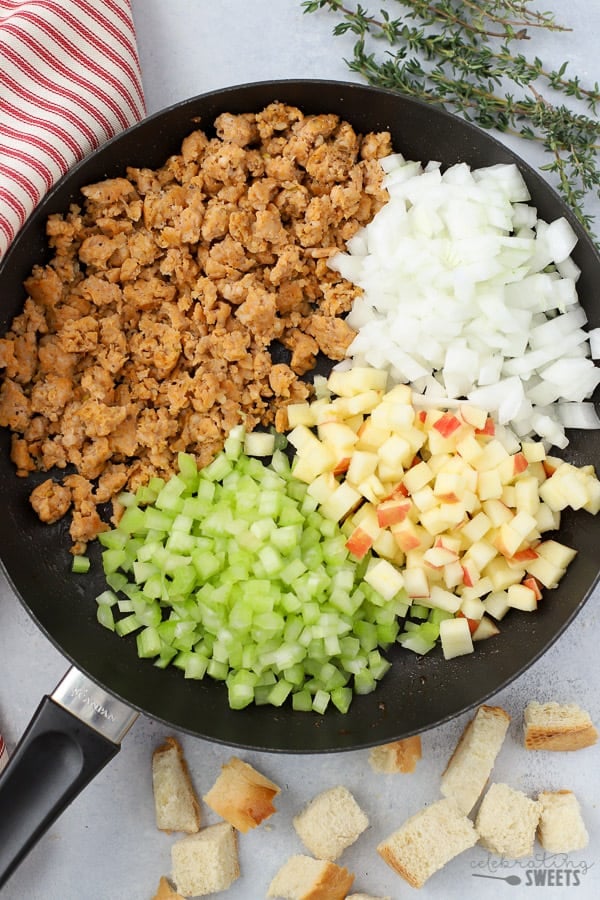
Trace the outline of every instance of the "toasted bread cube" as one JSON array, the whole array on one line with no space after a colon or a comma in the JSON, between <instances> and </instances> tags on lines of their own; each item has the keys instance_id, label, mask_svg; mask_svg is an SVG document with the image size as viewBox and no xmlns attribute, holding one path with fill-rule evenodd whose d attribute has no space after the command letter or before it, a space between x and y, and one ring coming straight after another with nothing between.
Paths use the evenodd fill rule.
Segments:
<instances>
[{"instance_id":1,"label":"toasted bread cube","mask_svg":"<svg viewBox=\"0 0 600 900\"><path fill-rule=\"evenodd\" d=\"M527 706L524 713L524 747L529 750L570 751L581 749L595 744L598 738L598 734L588 713L576 704L560 704L554 701L541 704L532 700Z\"/></svg>"},{"instance_id":2,"label":"toasted bread cube","mask_svg":"<svg viewBox=\"0 0 600 900\"><path fill-rule=\"evenodd\" d=\"M363 831L368 827L369 821L348 789L343 786L338 786L322 792L312 799L299 815L292 820L298 835L308 850L318 859L336 860L346 848L355 842Z\"/></svg>"},{"instance_id":3,"label":"toasted bread cube","mask_svg":"<svg viewBox=\"0 0 600 900\"><path fill-rule=\"evenodd\" d=\"M452 798L444 798L423 809L411 817L385 840L378 845L377 850L386 863L392 868L412 886L418 888L422 887L431 876L457 855L475 844L477 840L477 834L471 820L463 815Z\"/></svg>"},{"instance_id":4,"label":"toasted bread cube","mask_svg":"<svg viewBox=\"0 0 600 900\"><path fill-rule=\"evenodd\" d=\"M369 764L374 771L382 774L403 773L411 773L415 770L417 762L421 759L422 753L421 739L419 735L415 735L408 738L373 747L369 753Z\"/></svg>"},{"instance_id":5,"label":"toasted bread cube","mask_svg":"<svg viewBox=\"0 0 600 900\"><path fill-rule=\"evenodd\" d=\"M276 874L270 883L267 896L284 900L344 900L354 880L354 876L346 869L328 860L320 860L304 855L296 855L289 858Z\"/></svg>"},{"instance_id":6,"label":"toasted bread cube","mask_svg":"<svg viewBox=\"0 0 600 900\"><path fill-rule=\"evenodd\" d=\"M222 766L222 770L214 785L203 798L207 805L238 830L244 833L257 826L265 819L277 811L271 800L281 791L279 787L248 764L236 757L232 758Z\"/></svg>"}]
</instances>

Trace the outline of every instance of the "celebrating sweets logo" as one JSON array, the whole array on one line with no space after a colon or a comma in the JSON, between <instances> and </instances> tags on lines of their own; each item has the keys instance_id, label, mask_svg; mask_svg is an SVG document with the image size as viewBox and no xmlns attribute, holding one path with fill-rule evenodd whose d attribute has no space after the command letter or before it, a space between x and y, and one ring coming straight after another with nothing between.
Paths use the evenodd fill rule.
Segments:
<instances>
[{"instance_id":1,"label":"celebrating sweets logo","mask_svg":"<svg viewBox=\"0 0 600 900\"><path fill-rule=\"evenodd\" d=\"M543 852L525 860L500 858L489 855L485 859L472 862L471 867L478 870L471 873L473 877L492 879L502 881L512 886L533 887L547 886L552 887L577 887L581 885L585 877L594 864L581 859L575 860L567 854L552 854ZM512 870L506 875L507 870Z\"/></svg>"}]
</instances>

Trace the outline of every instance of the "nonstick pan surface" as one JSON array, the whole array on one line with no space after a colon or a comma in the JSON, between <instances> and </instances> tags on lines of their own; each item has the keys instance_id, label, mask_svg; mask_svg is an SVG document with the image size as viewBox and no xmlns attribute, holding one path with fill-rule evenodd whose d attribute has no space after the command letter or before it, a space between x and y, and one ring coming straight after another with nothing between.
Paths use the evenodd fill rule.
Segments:
<instances>
[{"instance_id":1,"label":"nonstick pan surface","mask_svg":"<svg viewBox=\"0 0 600 900\"><path fill-rule=\"evenodd\" d=\"M186 732L226 744L271 751L316 752L347 750L394 740L432 727L487 699L529 667L557 639L569 641L567 626L592 592L600 571L600 519L583 512L565 513L558 538L579 551L558 589L547 592L536 614L511 613L502 621L502 635L480 643L472 655L445 662L439 650L420 658L398 647L388 653L394 665L373 694L355 698L347 715L329 711L322 716L263 706L229 711L225 686L212 680L188 681L174 668L162 670L137 657L135 639L121 639L97 624L95 597L105 587L97 547L91 548L92 568L88 575L72 575L66 522L51 526L40 524L27 499L36 481L48 477L46 473L19 480L9 457L10 436L5 429L0 436L0 556L11 585L37 624L70 661L110 692L140 711ZM302 80L248 84L205 94L168 108L118 136L72 170L46 197L18 236L0 267L0 334L4 334L26 298L22 284L34 265L49 260L45 234L46 217L81 201L80 187L101 179L124 174L127 165L157 167L180 148L181 138L199 126L209 131L215 117L223 112L255 112L275 100L297 105L306 113L336 112L361 132L390 129L395 149L412 159L441 161L444 166L464 161L474 167L515 161L523 173L540 216L549 221L564 214L580 237L573 256L582 271L577 290L592 327L600 326L600 307L596 295L600 277L600 258L589 238L558 196L536 172L488 134L445 112L399 95L359 85L325 81ZM600 444L599 432L572 432L564 456L576 464L596 463Z\"/></svg>"}]
</instances>

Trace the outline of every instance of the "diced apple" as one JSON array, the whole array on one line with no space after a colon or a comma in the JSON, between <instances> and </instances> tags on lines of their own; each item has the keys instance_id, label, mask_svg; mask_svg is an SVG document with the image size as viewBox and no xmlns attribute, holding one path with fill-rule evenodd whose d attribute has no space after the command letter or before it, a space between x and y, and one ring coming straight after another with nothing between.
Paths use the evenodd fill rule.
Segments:
<instances>
[{"instance_id":1,"label":"diced apple","mask_svg":"<svg viewBox=\"0 0 600 900\"><path fill-rule=\"evenodd\" d=\"M382 397L381 392L370 390L353 396L346 401L346 405L349 416L370 413L376 409L380 403Z\"/></svg>"},{"instance_id":2,"label":"diced apple","mask_svg":"<svg viewBox=\"0 0 600 900\"><path fill-rule=\"evenodd\" d=\"M372 587L386 600L391 600L404 586L404 580L400 571L387 560L374 558L370 560L363 579Z\"/></svg>"},{"instance_id":3,"label":"diced apple","mask_svg":"<svg viewBox=\"0 0 600 900\"><path fill-rule=\"evenodd\" d=\"M510 608L508 601L508 595L507 590L496 590L487 595L483 602L486 612L499 622L506 614Z\"/></svg>"},{"instance_id":4,"label":"diced apple","mask_svg":"<svg viewBox=\"0 0 600 900\"><path fill-rule=\"evenodd\" d=\"M499 440L494 438L484 445L481 455L472 464L477 471L483 471L497 469L501 464L509 455L507 451Z\"/></svg>"},{"instance_id":5,"label":"diced apple","mask_svg":"<svg viewBox=\"0 0 600 900\"><path fill-rule=\"evenodd\" d=\"M463 585L460 589L460 595L463 600L476 598L480 598L491 592L493 587L491 581L488 576L483 576L472 586Z\"/></svg>"},{"instance_id":6,"label":"diced apple","mask_svg":"<svg viewBox=\"0 0 600 900\"><path fill-rule=\"evenodd\" d=\"M530 589L534 594L538 603L543 597L543 595L540 586L540 584L534 576L528 576L523 579L522 583Z\"/></svg>"},{"instance_id":7,"label":"diced apple","mask_svg":"<svg viewBox=\"0 0 600 900\"><path fill-rule=\"evenodd\" d=\"M510 607L524 611L533 611L537 609L537 601L535 593L529 587L524 584L513 584L508 587L508 603Z\"/></svg>"},{"instance_id":8,"label":"diced apple","mask_svg":"<svg viewBox=\"0 0 600 900\"><path fill-rule=\"evenodd\" d=\"M526 571L533 576L545 587L549 589L557 586L564 574L565 570L552 562L539 555L537 559L531 561L526 564Z\"/></svg>"},{"instance_id":9,"label":"diced apple","mask_svg":"<svg viewBox=\"0 0 600 900\"><path fill-rule=\"evenodd\" d=\"M465 518L465 509L461 503L443 503L438 506L421 513L421 522L425 529L432 535L437 535L449 529L453 529L461 524Z\"/></svg>"},{"instance_id":10,"label":"diced apple","mask_svg":"<svg viewBox=\"0 0 600 900\"><path fill-rule=\"evenodd\" d=\"M426 551L424 555L424 559L427 565L436 569L442 569L449 564L458 560L457 553L442 546L433 546Z\"/></svg>"},{"instance_id":11,"label":"diced apple","mask_svg":"<svg viewBox=\"0 0 600 900\"><path fill-rule=\"evenodd\" d=\"M485 613L485 607L483 602L480 597L462 597L459 612L469 619L472 633L476 629L477 625ZM475 622L475 627L470 623Z\"/></svg>"},{"instance_id":12,"label":"diced apple","mask_svg":"<svg viewBox=\"0 0 600 900\"><path fill-rule=\"evenodd\" d=\"M378 523L382 528L402 522L408 515L412 507L411 500L400 498L384 500L377 505L377 511Z\"/></svg>"},{"instance_id":13,"label":"diced apple","mask_svg":"<svg viewBox=\"0 0 600 900\"><path fill-rule=\"evenodd\" d=\"M391 530L400 549L405 553L415 549L426 549L433 544L433 536L426 529L407 518L401 523L391 526Z\"/></svg>"},{"instance_id":14,"label":"diced apple","mask_svg":"<svg viewBox=\"0 0 600 900\"><path fill-rule=\"evenodd\" d=\"M299 453L304 448L320 446L320 442L314 433L305 424L298 424L287 436L288 440L295 448Z\"/></svg>"},{"instance_id":15,"label":"diced apple","mask_svg":"<svg viewBox=\"0 0 600 900\"><path fill-rule=\"evenodd\" d=\"M456 618L442 620L440 623L440 637L444 658L448 660L458 656L465 655L473 652L473 644L468 622L465 617L454 617Z\"/></svg>"},{"instance_id":16,"label":"diced apple","mask_svg":"<svg viewBox=\"0 0 600 900\"><path fill-rule=\"evenodd\" d=\"M537 554L552 563L558 568L566 569L573 560L577 554L576 550L555 540L547 540L536 546Z\"/></svg>"},{"instance_id":17,"label":"diced apple","mask_svg":"<svg viewBox=\"0 0 600 900\"><path fill-rule=\"evenodd\" d=\"M481 539L472 543L463 556L463 564L468 561L472 561L480 572L484 570L491 560L495 558L497 554L496 548L489 542L483 539Z\"/></svg>"},{"instance_id":18,"label":"diced apple","mask_svg":"<svg viewBox=\"0 0 600 900\"><path fill-rule=\"evenodd\" d=\"M456 451L464 461L471 465L482 456L483 448L481 444L472 433L467 433L457 441L455 447Z\"/></svg>"},{"instance_id":19,"label":"diced apple","mask_svg":"<svg viewBox=\"0 0 600 900\"><path fill-rule=\"evenodd\" d=\"M293 467L293 473L296 478L309 484L316 479L317 476L326 471L330 471L334 468L335 462L335 458L330 448L315 439L317 444L310 445L310 449L305 448L302 452L297 455Z\"/></svg>"},{"instance_id":20,"label":"diced apple","mask_svg":"<svg viewBox=\"0 0 600 900\"><path fill-rule=\"evenodd\" d=\"M491 499L486 501L482 502L482 506L483 510L490 520L493 527L499 527L503 524L512 521L514 514L501 500Z\"/></svg>"},{"instance_id":21,"label":"diced apple","mask_svg":"<svg viewBox=\"0 0 600 900\"><path fill-rule=\"evenodd\" d=\"M486 437L493 437L495 434L495 424L491 416L488 416L485 424L483 428L476 428L475 431L476 434Z\"/></svg>"},{"instance_id":22,"label":"diced apple","mask_svg":"<svg viewBox=\"0 0 600 900\"><path fill-rule=\"evenodd\" d=\"M369 450L377 453L381 445L390 437L391 431L388 429L376 428L371 422L370 417L364 421L362 426L358 429L358 440L356 445L357 449Z\"/></svg>"},{"instance_id":23,"label":"diced apple","mask_svg":"<svg viewBox=\"0 0 600 900\"><path fill-rule=\"evenodd\" d=\"M324 472L313 480L309 485L306 492L315 499L318 503L322 504L335 492L338 487L338 482L332 472Z\"/></svg>"},{"instance_id":24,"label":"diced apple","mask_svg":"<svg viewBox=\"0 0 600 900\"><path fill-rule=\"evenodd\" d=\"M490 617L485 614L481 619L476 630L472 635L473 641L485 640L500 633L500 631L496 625Z\"/></svg>"},{"instance_id":25,"label":"diced apple","mask_svg":"<svg viewBox=\"0 0 600 900\"><path fill-rule=\"evenodd\" d=\"M387 559L395 563L399 563L404 561L393 535L388 529L382 529L373 543L372 550L380 556Z\"/></svg>"},{"instance_id":26,"label":"diced apple","mask_svg":"<svg viewBox=\"0 0 600 900\"><path fill-rule=\"evenodd\" d=\"M463 526L460 533L470 542L474 542L484 537L492 527L492 523L486 513L480 511Z\"/></svg>"},{"instance_id":27,"label":"diced apple","mask_svg":"<svg viewBox=\"0 0 600 900\"><path fill-rule=\"evenodd\" d=\"M411 566L406 568L403 573L404 583L404 587L409 597L413 599L419 599L428 598L430 593L430 588L428 578L424 568Z\"/></svg>"},{"instance_id":28,"label":"diced apple","mask_svg":"<svg viewBox=\"0 0 600 900\"><path fill-rule=\"evenodd\" d=\"M410 493L421 489L434 479L434 474L428 465L425 461L421 461L406 472L403 478L403 484Z\"/></svg>"},{"instance_id":29,"label":"diced apple","mask_svg":"<svg viewBox=\"0 0 600 900\"><path fill-rule=\"evenodd\" d=\"M443 588L439 585L432 585L429 598L424 604L432 608L437 608L450 613L456 613L460 607L461 602L461 598L454 593Z\"/></svg>"},{"instance_id":30,"label":"diced apple","mask_svg":"<svg viewBox=\"0 0 600 900\"><path fill-rule=\"evenodd\" d=\"M497 537L493 543L499 553L508 558L513 558L523 541L523 537L519 532L512 528L512 524L504 523L499 526Z\"/></svg>"},{"instance_id":31,"label":"diced apple","mask_svg":"<svg viewBox=\"0 0 600 900\"><path fill-rule=\"evenodd\" d=\"M359 484L375 472L378 465L378 455L374 452L354 449L351 456L350 464L347 471L347 479L355 485Z\"/></svg>"},{"instance_id":32,"label":"diced apple","mask_svg":"<svg viewBox=\"0 0 600 900\"><path fill-rule=\"evenodd\" d=\"M503 484L498 469L487 469L479 472L477 492L480 499L483 502L490 499L501 499L503 491Z\"/></svg>"},{"instance_id":33,"label":"diced apple","mask_svg":"<svg viewBox=\"0 0 600 900\"><path fill-rule=\"evenodd\" d=\"M551 510L549 506L545 503L541 502L535 516L537 528L540 533L557 530L560 525L560 512Z\"/></svg>"},{"instance_id":34,"label":"diced apple","mask_svg":"<svg viewBox=\"0 0 600 900\"><path fill-rule=\"evenodd\" d=\"M362 495L350 485L348 481L344 481L337 486L333 493L321 503L320 510L324 517L332 521L338 522L347 516L349 512L356 508L362 501Z\"/></svg>"},{"instance_id":35,"label":"diced apple","mask_svg":"<svg viewBox=\"0 0 600 900\"><path fill-rule=\"evenodd\" d=\"M391 434L380 446L377 451L380 461L389 466L400 465L404 468L408 468L410 466L414 452L409 442L404 438L397 434Z\"/></svg>"},{"instance_id":36,"label":"diced apple","mask_svg":"<svg viewBox=\"0 0 600 900\"><path fill-rule=\"evenodd\" d=\"M458 586L463 583L463 569L460 561L457 558L457 560L446 565L443 570L443 581L447 589L450 590Z\"/></svg>"},{"instance_id":37,"label":"diced apple","mask_svg":"<svg viewBox=\"0 0 600 900\"><path fill-rule=\"evenodd\" d=\"M526 459L529 464L536 462L541 462L546 458L546 454L543 442L539 441L537 442L522 442L521 446L521 450Z\"/></svg>"},{"instance_id":38,"label":"diced apple","mask_svg":"<svg viewBox=\"0 0 600 900\"><path fill-rule=\"evenodd\" d=\"M347 539L345 545L349 552L358 559L362 559L371 548L378 536L381 530L378 524L375 508L366 504L360 510L361 515L358 523Z\"/></svg>"},{"instance_id":39,"label":"diced apple","mask_svg":"<svg viewBox=\"0 0 600 900\"><path fill-rule=\"evenodd\" d=\"M464 585L468 587L472 587L476 584L480 577L480 570L474 560L463 557L460 562L462 570L463 576L462 580Z\"/></svg>"},{"instance_id":40,"label":"diced apple","mask_svg":"<svg viewBox=\"0 0 600 900\"><path fill-rule=\"evenodd\" d=\"M292 429L299 425L303 425L309 427L315 424L311 404L305 402L301 403L296 403L288 404L286 408L288 422L288 426Z\"/></svg>"},{"instance_id":41,"label":"diced apple","mask_svg":"<svg viewBox=\"0 0 600 900\"><path fill-rule=\"evenodd\" d=\"M485 428L487 423L488 415L486 411L476 406L468 404L463 404L460 408L460 414L464 421L475 429L481 430Z\"/></svg>"},{"instance_id":42,"label":"diced apple","mask_svg":"<svg viewBox=\"0 0 600 900\"><path fill-rule=\"evenodd\" d=\"M356 433L343 422L329 421L323 421L317 427L318 438L324 443L329 445L333 448L351 452L354 445L358 439Z\"/></svg>"},{"instance_id":43,"label":"diced apple","mask_svg":"<svg viewBox=\"0 0 600 900\"><path fill-rule=\"evenodd\" d=\"M537 533L537 522L533 516L523 511L519 511L513 518L510 523L510 528L520 535L523 540L529 539Z\"/></svg>"},{"instance_id":44,"label":"diced apple","mask_svg":"<svg viewBox=\"0 0 600 900\"><path fill-rule=\"evenodd\" d=\"M369 390L384 391L386 387L388 376L387 371L369 367L356 367L345 370L333 370L330 374L327 383L330 391L342 397L351 397Z\"/></svg>"},{"instance_id":45,"label":"diced apple","mask_svg":"<svg viewBox=\"0 0 600 900\"><path fill-rule=\"evenodd\" d=\"M375 474L371 474L357 485L357 488L362 495L373 504L377 505L388 493L386 488Z\"/></svg>"},{"instance_id":46,"label":"diced apple","mask_svg":"<svg viewBox=\"0 0 600 900\"><path fill-rule=\"evenodd\" d=\"M539 484L536 478L532 477L523 477L517 481L514 487L515 495L515 505L518 510L535 517L540 505L539 490Z\"/></svg>"},{"instance_id":47,"label":"diced apple","mask_svg":"<svg viewBox=\"0 0 600 900\"><path fill-rule=\"evenodd\" d=\"M448 438L461 428L461 421L457 416L450 412L446 412L436 420L432 427L444 438Z\"/></svg>"},{"instance_id":48,"label":"diced apple","mask_svg":"<svg viewBox=\"0 0 600 900\"><path fill-rule=\"evenodd\" d=\"M486 566L485 574L490 580L494 591L501 591L505 590L512 584L520 582L526 574L525 568L512 568L503 557L496 557Z\"/></svg>"},{"instance_id":49,"label":"diced apple","mask_svg":"<svg viewBox=\"0 0 600 900\"><path fill-rule=\"evenodd\" d=\"M415 507L421 512L423 512L437 506L439 502L432 489L429 485L427 485L419 490L412 493L411 497Z\"/></svg>"},{"instance_id":50,"label":"diced apple","mask_svg":"<svg viewBox=\"0 0 600 900\"><path fill-rule=\"evenodd\" d=\"M461 498L466 488L465 479L459 474L455 472L441 471L436 476L433 488L433 492L437 497L445 502L458 502Z\"/></svg>"}]
</instances>

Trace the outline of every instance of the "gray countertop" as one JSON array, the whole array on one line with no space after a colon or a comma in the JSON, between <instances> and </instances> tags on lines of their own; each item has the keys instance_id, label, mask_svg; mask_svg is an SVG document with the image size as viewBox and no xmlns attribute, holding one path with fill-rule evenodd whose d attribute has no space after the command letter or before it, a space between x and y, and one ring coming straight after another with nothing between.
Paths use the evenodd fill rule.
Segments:
<instances>
[{"instance_id":1,"label":"gray countertop","mask_svg":"<svg viewBox=\"0 0 600 900\"><path fill-rule=\"evenodd\" d=\"M576 702L588 709L597 725L600 721L600 671L597 660L598 590L574 622L540 661L490 701L504 706L514 718L493 776L531 794L543 789L571 788L579 796L590 837L588 849L564 858L538 854L532 859L505 862L477 847L458 857L420 891L423 898L487 898L499 891L513 895L508 882L489 879L517 874L528 895L553 898L600 896L600 829L598 748L591 748L575 754L525 753L519 728L525 703L534 698ZM352 37L332 39L330 14L303 15L299 0L133 0L148 112L208 90L249 81L287 77L318 77L354 80L342 60L351 52ZM141 715L115 758L42 839L1 893L8 900L150 900L161 876L170 872L170 846L174 838L158 832L154 823L150 773L151 752L172 729ZM318 791L342 782L350 789L371 820L369 828L341 861L356 874L354 890L397 898L407 896L412 890L385 865L375 851L376 844L425 804L437 799L440 774L467 719L466 715L422 735L423 758L413 775L378 776L369 768L367 750L315 757L235 751L283 787L276 817L240 839L241 878L222 896L232 900L257 900L265 895L270 879L289 854L303 851L290 820ZM30 619L0 575L0 727L11 751L43 695L51 691L67 669L67 662ZM575 31L570 35L539 35L535 51L552 65L570 59L572 71L588 82L600 81L600 9L596 1L544 2L540 8L555 8ZM198 792L205 793L232 752L230 748L180 734ZM541 159L534 147L513 144L532 164ZM210 824L218 819L204 806L204 823Z\"/></svg>"}]
</instances>

